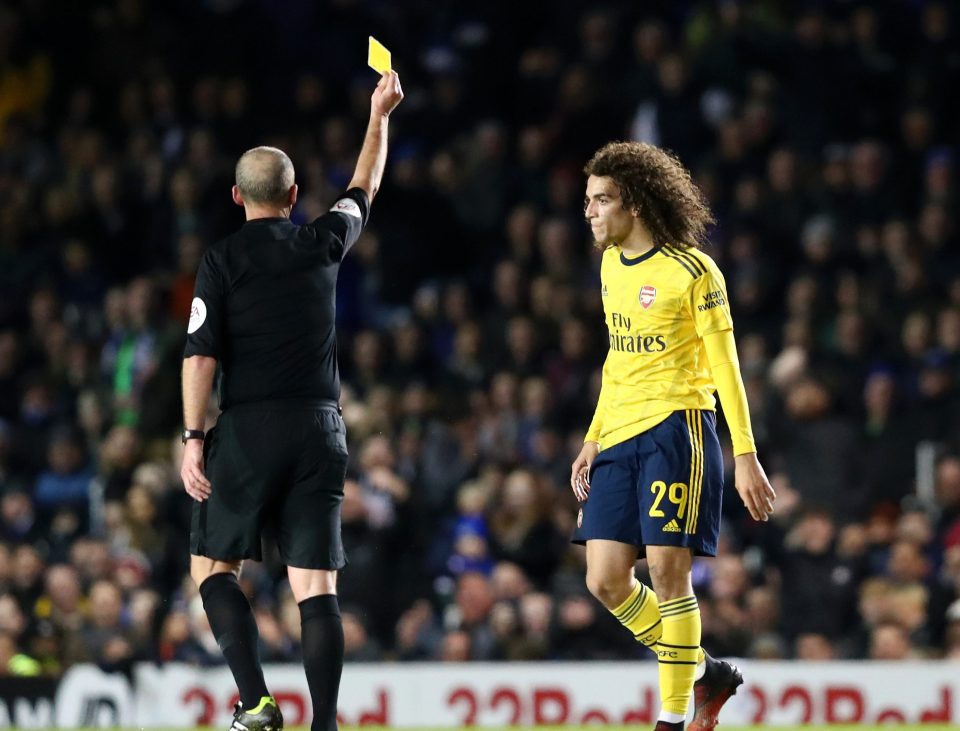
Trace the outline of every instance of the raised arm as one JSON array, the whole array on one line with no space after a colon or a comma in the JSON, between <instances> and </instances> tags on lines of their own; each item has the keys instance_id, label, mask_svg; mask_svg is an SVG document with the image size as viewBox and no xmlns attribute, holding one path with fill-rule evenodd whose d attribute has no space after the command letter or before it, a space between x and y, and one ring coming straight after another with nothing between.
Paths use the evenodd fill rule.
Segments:
<instances>
[{"instance_id":1,"label":"raised arm","mask_svg":"<svg viewBox=\"0 0 960 731\"><path fill-rule=\"evenodd\" d=\"M387 155L389 115L404 98L397 72L391 71L384 74L371 97L371 114L362 148L359 155L355 171L348 188L359 188L365 191L371 203L378 191L382 180Z\"/></svg>"}]
</instances>

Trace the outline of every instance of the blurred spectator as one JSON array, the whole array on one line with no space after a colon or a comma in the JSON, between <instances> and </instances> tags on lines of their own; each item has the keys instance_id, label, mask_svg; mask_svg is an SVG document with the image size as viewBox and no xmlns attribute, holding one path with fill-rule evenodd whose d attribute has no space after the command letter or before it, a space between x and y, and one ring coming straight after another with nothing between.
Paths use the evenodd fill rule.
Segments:
<instances>
[{"instance_id":1,"label":"blurred spectator","mask_svg":"<svg viewBox=\"0 0 960 731\"><path fill-rule=\"evenodd\" d=\"M101 580L93 584L89 592L89 616L80 630L86 660L94 662L108 669L122 668L135 658L135 641L122 619L123 599L119 588L111 581Z\"/></svg>"},{"instance_id":2,"label":"blurred spectator","mask_svg":"<svg viewBox=\"0 0 960 731\"><path fill-rule=\"evenodd\" d=\"M955 660L960 660L960 598L949 607L946 615L947 625L946 640L944 646L946 659Z\"/></svg>"},{"instance_id":3,"label":"blurred spectator","mask_svg":"<svg viewBox=\"0 0 960 731\"><path fill-rule=\"evenodd\" d=\"M790 387L786 394L786 420L783 425L784 457L786 467L791 476L791 481L805 502L853 518L857 518L864 507L864 498L856 488L854 465L847 456L855 451L855 435L849 423L831 414L830 394L823 383L813 378L805 377Z\"/></svg>"},{"instance_id":4,"label":"blurred spectator","mask_svg":"<svg viewBox=\"0 0 960 731\"><path fill-rule=\"evenodd\" d=\"M516 563L533 582L541 586L545 585L557 564L563 539L551 522L547 507L545 488L530 471L518 470L509 474L504 483L500 509L493 517L493 536L495 543L495 551L499 558Z\"/></svg>"},{"instance_id":5,"label":"blurred spectator","mask_svg":"<svg viewBox=\"0 0 960 731\"><path fill-rule=\"evenodd\" d=\"M401 615L397 623L394 641L399 660L422 660L432 658L441 641L443 634L439 627L435 625L431 605L425 600L419 600Z\"/></svg>"},{"instance_id":6,"label":"blurred spectator","mask_svg":"<svg viewBox=\"0 0 960 731\"><path fill-rule=\"evenodd\" d=\"M791 610L783 616L787 636L792 638L809 633L823 634L833 639L840 639L856 587L855 577L850 566L837 556L835 542L836 527L829 514L819 511L809 511L801 517L785 539L784 575L781 602L790 606Z\"/></svg>"},{"instance_id":7,"label":"blurred spectator","mask_svg":"<svg viewBox=\"0 0 960 731\"><path fill-rule=\"evenodd\" d=\"M11 564L10 591L24 613L30 613L42 592L44 564L39 552L30 545L20 545L13 551Z\"/></svg>"},{"instance_id":8,"label":"blurred spectator","mask_svg":"<svg viewBox=\"0 0 960 731\"><path fill-rule=\"evenodd\" d=\"M254 615L259 629L260 656L264 662L286 662L296 659L293 640L286 634L281 624L270 607L259 606L255 608Z\"/></svg>"},{"instance_id":9,"label":"blurred spectator","mask_svg":"<svg viewBox=\"0 0 960 731\"><path fill-rule=\"evenodd\" d=\"M912 491L912 478L909 428L904 421L901 406L898 402L895 375L888 371L878 370L868 376L864 390L864 403L865 419L859 447L862 490L874 502L886 501L896 503Z\"/></svg>"},{"instance_id":10,"label":"blurred spectator","mask_svg":"<svg viewBox=\"0 0 960 731\"><path fill-rule=\"evenodd\" d=\"M375 640L369 637L366 628L358 615L353 612L347 612L343 614L344 639L344 653L346 662L374 662L382 659L382 654Z\"/></svg>"},{"instance_id":11,"label":"blurred spectator","mask_svg":"<svg viewBox=\"0 0 960 731\"><path fill-rule=\"evenodd\" d=\"M453 628L458 630L466 637L467 643L456 642L450 647L444 644L440 654L447 660L447 652L468 651L470 659L485 660L493 659L495 642L487 621L493 606L493 598L488 579L480 573L464 573L458 580L455 596L455 602L451 609L449 620Z\"/></svg>"},{"instance_id":12,"label":"blurred spectator","mask_svg":"<svg viewBox=\"0 0 960 731\"><path fill-rule=\"evenodd\" d=\"M461 630L450 632L443 637L438 655L435 659L444 662L450 662L461 663L475 658L470 634Z\"/></svg>"},{"instance_id":13,"label":"blurred spectator","mask_svg":"<svg viewBox=\"0 0 960 731\"><path fill-rule=\"evenodd\" d=\"M453 539L452 552L446 562L446 568L453 576L468 572L478 572L488 575L492 572L494 564L489 547L488 526L484 513L487 501L486 491L481 484L466 484L460 491L457 502L459 513L453 526Z\"/></svg>"},{"instance_id":14,"label":"blurred spectator","mask_svg":"<svg viewBox=\"0 0 960 731\"><path fill-rule=\"evenodd\" d=\"M93 469L87 464L80 436L74 430L63 430L54 433L51 437L48 452L48 469L40 473L34 491L34 501L37 507L46 512L49 520L54 509L63 506L69 506L85 519L89 510L90 484L93 477Z\"/></svg>"},{"instance_id":15,"label":"blurred spectator","mask_svg":"<svg viewBox=\"0 0 960 731\"><path fill-rule=\"evenodd\" d=\"M35 619L45 627L49 627L53 634L64 643L60 649L64 657L58 659L68 664L82 658L85 654L77 641L84 624L87 613L87 601L84 596L77 572L73 567L65 564L50 566L46 575L44 595L37 601L34 611Z\"/></svg>"},{"instance_id":16,"label":"blurred spectator","mask_svg":"<svg viewBox=\"0 0 960 731\"><path fill-rule=\"evenodd\" d=\"M635 657L639 651L628 643L623 643L623 628L610 620L607 615L589 596L579 595L561 599L555 613L555 622L552 628L552 649L550 656L555 659L566 660L575 660L582 657L594 657L608 659L617 659L625 657Z\"/></svg>"},{"instance_id":17,"label":"blurred spectator","mask_svg":"<svg viewBox=\"0 0 960 731\"><path fill-rule=\"evenodd\" d=\"M115 425L106 434L101 444L99 455L98 475L104 501L119 501L123 499L130 484L133 472L140 454L141 443L139 435L133 427L124 425Z\"/></svg>"},{"instance_id":18,"label":"blurred spectator","mask_svg":"<svg viewBox=\"0 0 960 731\"><path fill-rule=\"evenodd\" d=\"M10 633L0 630L0 677L9 676L34 676L40 674L41 666L32 658L19 652L15 639Z\"/></svg>"},{"instance_id":19,"label":"blurred spectator","mask_svg":"<svg viewBox=\"0 0 960 731\"><path fill-rule=\"evenodd\" d=\"M340 583L349 655L354 659L646 658L582 591L582 550L566 544L576 510L565 482L597 400L606 345L596 254L582 220L580 167L599 144L626 136L666 145L693 171L718 220L710 251L727 278L756 434L779 495L774 521L756 526L729 500L721 556L696 566L705 641L711 650L767 658L956 656L960 582L960 263L957 214L960 110L954 99L958 16L950 3L816 7L806 4L692 3L561 7L533 2L537 34L480 12L480 39L409 57L411 110L398 123L382 203L341 270L338 312L344 410L353 458L343 500L343 534L351 564ZM71 33L107 53L74 53L53 3L0 10L0 483L0 673L56 673L84 657L120 669L135 658L215 665L223 661L192 589L184 584L190 504L177 482L180 356L197 265L206 248L242 222L228 198L232 163L245 148L273 139L298 159L299 222L321 214L344 184L359 141L349 133L366 113L334 52L323 75L304 71L296 44L279 48L270 62L293 71L290 94L276 94L256 55L240 58L228 79L207 50L283 29L290 16L240 12L212 16L206 4L126 4L69 16ZM290 660L298 651L299 620L274 555L241 578L258 608L265 657ZM425 48L469 15L457 8L442 16L412 5L390 19L411 48ZM924 504L915 451L921 439L937 450L933 504ZM313 47L340 49L344 30L336 23L314 30Z\"/></svg>"},{"instance_id":20,"label":"blurred spectator","mask_svg":"<svg viewBox=\"0 0 960 731\"><path fill-rule=\"evenodd\" d=\"M795 652L796 658L800 660L821 661L833 660L836 657L833 645L827 637L821 634L811 633L808 633L797 636L795 644Z\"/></svg>"},{"instance_id":21,"label":"blurred spectator","mask_svg":"<svg viewBox=\"0 0 960 731\"><path fill-rule=\"evenodd\" d=\"M0 539L12 544L27 543L33 543L41 539L43 532L43 527L38 519L33 501L28 493L14 485L9 487L7 491L0 497Z\"/></svg>"},{"instance_id":22,"label":"blurred spectator","mask_svg":"<svg viewBox=\"0 0 960 731\"><path fill-rule=\"evenodd\" d=\"M937 504L940 510L939 531L941 536L947 544L960 542L960 533L954 541L952 537L958 532L960 524L960 457L949 455L943 458L937 465L935 487Z\"/></svg>"},{"instance_id":23,"label":"blurred spectator","mask_svg":"<svg viewBox=\"0 0 960 731\"><path fill-rule=\"evenodd\" d=\"M879 625L873 629L871 636L869 659L874 660L901 661L915 657L914 651L909 640L909 634L902 626L892 622L888 622Z\"/></svg>"}]
</instances>

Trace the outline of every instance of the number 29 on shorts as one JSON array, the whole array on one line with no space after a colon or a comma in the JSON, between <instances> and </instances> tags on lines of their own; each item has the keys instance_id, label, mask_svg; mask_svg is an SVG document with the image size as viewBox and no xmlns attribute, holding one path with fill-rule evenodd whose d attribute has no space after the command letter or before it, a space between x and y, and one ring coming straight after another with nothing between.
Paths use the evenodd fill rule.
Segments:
<instances>
[{"instance_id":1,"label":"number 29 on shorts","mask_svg":"<svg viewBox=\"0 0 960 731\"><path fill-rule=\"evenodd\" d=\"M677 519L684 519L687 509L689 491L687 484L679 482L672 483L668 486L664 481L657 480L651 484L651 492L655 494L654 502L649 511L650 517L659 518L667 517L660 507L661 503L666 495L669 502L678 506L676 515Z\"/></svg>"}]
</instances>

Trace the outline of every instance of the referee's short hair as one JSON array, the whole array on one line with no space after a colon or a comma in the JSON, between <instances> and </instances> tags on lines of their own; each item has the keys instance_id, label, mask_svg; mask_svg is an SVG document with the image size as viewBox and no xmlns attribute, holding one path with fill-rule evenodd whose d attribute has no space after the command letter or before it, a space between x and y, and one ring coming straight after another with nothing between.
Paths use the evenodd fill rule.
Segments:
<instances>
[{"instance_id":1,"label":"referee's short hair","mask_svg":"<svg viewBox=\"0 0 960 731\"><path fill-rule=\"evenodd\" d=\"M278 148L266 146L259 146L246 151L238 160L235 171L235 182L244 201L263 204L285 202L290 189L294 184L294 167L288 155Z\"/></svg>"}]
</instances>

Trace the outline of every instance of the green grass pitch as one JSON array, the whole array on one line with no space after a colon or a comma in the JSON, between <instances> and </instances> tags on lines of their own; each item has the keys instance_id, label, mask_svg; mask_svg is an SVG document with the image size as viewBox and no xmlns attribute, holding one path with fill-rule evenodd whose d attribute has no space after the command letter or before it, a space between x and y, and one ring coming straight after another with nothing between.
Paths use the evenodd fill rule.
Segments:
<instances>
[{"instance_id":1,"label":"green grass pitch","mask_svg":"<svg viewBox=\"0 0 960 731\"><path fill-rule=\"evenodd\" d=\"M718 731L758 731L767 727L772 731L854 731L913 731L958 731L958 726L920 724L890 724L888 725L817 725L795 726L730 726L724 725L718 726ZM543 731L637 731L643 729L652 729L652 725L614 726L592 726L545 726L501 727L500 731L520 731L524 729ZM452 728L422 727L408 727L398 728L366 726L360 727L344 727L339 731L462 731L462 727ZM183 729L124 729L115 731L186 731ZM309 727L289 727L284 731L309 731ZM192 731L207 731L220 727L197 727ZM80 729L77 731L104 731L104 729Z\"/></svg>"}]
</instances>

